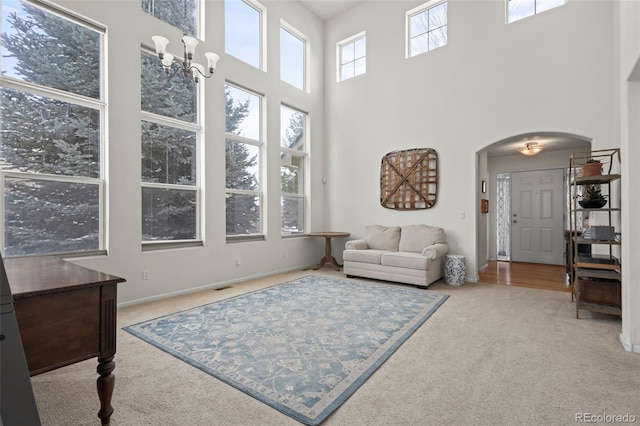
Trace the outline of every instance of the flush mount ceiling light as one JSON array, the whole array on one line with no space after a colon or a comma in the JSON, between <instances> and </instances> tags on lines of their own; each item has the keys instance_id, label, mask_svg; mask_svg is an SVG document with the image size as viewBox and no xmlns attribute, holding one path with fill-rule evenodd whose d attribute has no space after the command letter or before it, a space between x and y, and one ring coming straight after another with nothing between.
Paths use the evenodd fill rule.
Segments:
<instances>
[{"instance_id":1,"label":"flush mount ceiling light","mask_svg":"<svg viewBox=\"0 0 640 426\"><path fill-rule=\"evenodd\" d=\"M529 155L527 156L535 155L541 152L541 151L546 147L535 142L529 142L531 143L526 143L524 147L520 148L519 147L519 152L524 155Z\"/></svg>"},{"instance_id":2,"label":"flush mount ceiling light","mask_svg":"<svg viewBox=\"0 0 640 426\"><path fill-rule=\"evenodd\" d=\"M196 47L199 42L197 39L186 34L187 6L187 0L184 1L183 24L183 29L184 35L182 38L184 54L182 60L174 57L171 53L167 53L166 50L169 40L161 35L154 35L152 39L155 45L157 55L160 60L168 78L171 78L181 71L184 77L193 79L195 83L199 82L200 77L210 78L213 74L220 56L212 52L206 52L205 56L207 60L208 72L206 72L204 66L198 63L192 62Z\"/></svg>"}]
</instances>

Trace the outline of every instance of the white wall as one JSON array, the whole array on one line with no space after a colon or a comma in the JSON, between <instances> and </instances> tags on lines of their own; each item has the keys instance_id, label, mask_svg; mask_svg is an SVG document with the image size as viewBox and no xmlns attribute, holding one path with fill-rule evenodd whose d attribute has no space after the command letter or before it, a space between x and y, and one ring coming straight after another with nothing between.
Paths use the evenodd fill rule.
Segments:
<instances>
[{"instance_id":1,"label":"white wall","mask_svg":"<svg viewBox=\"0 0 640 426\"><path fill-rule=\"evenodd\" d=\"M452 252L466 255L468 275L471 280L477 278L477 186L476 153L488 145L514 135L539 131L564 132L592 138L608 148L614 144L612 3L604 1L570 1L566 5L509 25L505 24L505 2L500 0L484 1L450 1L448 8L448 45L417 57L404 59L405 11L424 3L419 1L377 1L361 3L325 24L327 162L331 171L327 189L329 225L331 229L350 231L354 237L362 235L365 224L396 224L427 223L445 228ZM429 210L407 212L384 209L379 204L379 169L382 156L390 150L427 146L437 150L440 160L440 190L437 204ZM367 74L337 83L335 76L335 44L341 40L365 29L367 36Z\"/></svg>"},{"instance_id":2,"label":"white wall","mask_svg":"<svg viewBox=\"0 0 640 426\"><path fill-rule=\"evenodd\" d=\"M324 168L324 108L323 104L324 78L322 66L324 51L322 22L297 2L262 1L267 8L268 73L257 70L224 53L224 1L206 1L206 39L196 52L204 61L203 52L210 49L222 56L214 77L205 81L205 125L204 192L205 198L204 247L145 252L141 251L140 78L140 44L152 45L150 37L156 33L170 37L170 45L181 50L180 31L142 12L139 1L123 0L62 1L58 4L107 26L108 63L109 147L108 213L109 219L108 256L71 259L76 263L123 277L128 281L120 285L118 297L120 304L188 291L203 286L214 286L280 271L302 268L316 263L323 253L323 241L305 237L284 239L280 238L280 183L279 179L280 103L285 102L310 114L310 138L312 169L309 186L313 204L309 206L310 229L322 229L324 222L324 190L321 179ZM224 88L225 78L266 95L267 137L267 162L275 166L267 171L267 191L265 223L266 240L227 244L225 236L225 211ZM281 17L309 37L311 53L311 93L305 93L281 81L279 75L279 29ZM150 280L142 280L142 270L150 270ZM236 266L236 258L241 258L241 265Z\"/></svg>"},{"instance_id":3,"label":"white wall","mask_svg":"<svg viewBox=\"0 0 640 426\"><path fill-rule=\"evenodd\" d=\"M638 167L640 155L640 82L640 1L621 1L616 3L616 12L615 19L618 42L618 89L616 95L619 102L619 138L621 142L622 164L622 181L621 188L623 208L622 223L622 291L623 311L622 332L620 338L623 345L629 351L640 352L640 287L637 280L640 275L640 227L637 219L640 214L640 199L638 188L640 180L640 171Z\"/></svg>"},{"instance_id":4,"label":"white wall","mask_svg":"<svg viewBox=\"0 0 640 426\"><path fill-rule=\"evenodd\" d=\"M496 179L492 180L489 165L489 160L487 151L481 151L478 155L477 174L478 178L476 188L477 197L476 204L477 208L480 209L482 199L487 199L489 202L489 213L482 214L482 213L476 215L477 221L477 267L479 272L487 268L490 257L490 253L491 247L490 243L491 237L491 219L495 212L495 196L492 195L496 193L491 183ZM486 192L482 194L482 181L486 182Z\"/></svg>"}]
</instances>

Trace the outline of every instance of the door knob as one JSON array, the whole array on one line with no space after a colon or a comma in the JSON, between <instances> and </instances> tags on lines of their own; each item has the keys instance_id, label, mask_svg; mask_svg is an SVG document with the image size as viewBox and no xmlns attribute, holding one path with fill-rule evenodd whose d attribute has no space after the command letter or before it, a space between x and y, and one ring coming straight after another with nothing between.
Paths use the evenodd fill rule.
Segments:
<instances>
[{"instance_id":1,"label":"door knob","mask_svg":"<svg viewBox=\"0 0 640 426\"><path fill-rule=\"evenodd\" d=\"M517 223L517 220L514 219L512 223L515 223L513 224Z\"/></svg>"}]
</instances>

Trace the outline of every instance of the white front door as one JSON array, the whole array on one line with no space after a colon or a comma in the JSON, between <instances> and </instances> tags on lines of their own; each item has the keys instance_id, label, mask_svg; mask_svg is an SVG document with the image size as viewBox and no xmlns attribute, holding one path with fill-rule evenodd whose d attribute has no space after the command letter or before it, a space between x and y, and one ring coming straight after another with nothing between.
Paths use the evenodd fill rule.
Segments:
<instances>
[{"instance_id":1,"label":"white front door","mask_svg":"<svg viewBox=\"0 0 640 426\"><path fill-rule=\"evenodd\" d=\"M511 260L516 261L549 264L565 264L564 247L564 169L547 170L512 173L512 201L511 210L512 216L511 235L512 247Z\"/></svg>"}]
</instances>

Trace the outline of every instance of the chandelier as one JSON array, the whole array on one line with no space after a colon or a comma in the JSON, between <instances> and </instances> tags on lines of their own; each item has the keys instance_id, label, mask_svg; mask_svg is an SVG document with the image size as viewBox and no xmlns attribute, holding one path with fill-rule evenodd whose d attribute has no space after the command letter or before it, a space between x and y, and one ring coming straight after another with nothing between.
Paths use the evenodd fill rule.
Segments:
<instances>
[{"instance_id":1,"label":"chandelier","mask_svg":"<svg viewBox=\"0 0 640 426\"><path fill-rule=\"evenodd\" d=\"M220 56L212 52L206 52L205 55L207 62L208 73L202 65L193 61L194 52L199 42L196 38L187 35L186 31L187 11L187 0L184 1L183 22L183 35L182 39L183 47L183 59L176 58L173 54L165 52L170 41L163 36L157 35L152 36L152 41L154 42L157 55L168 78L171 79L177 74L181 72L185 78L191 78L195 83L199 83L200 77L210 78L213 74Z\"/></svg>"},{"instance_id":2,"label":"chandelier","mask_svg":"<svg viewBox=\"0 0 640 426\"><path fill-rule=\"evenodd\" d=\"M541 151L546 147L535 142L529 142L531 143L526 143L524 147L518 149L521 154L530 156L535 155L541 152Z\"/></svg>"}]
</instances>

